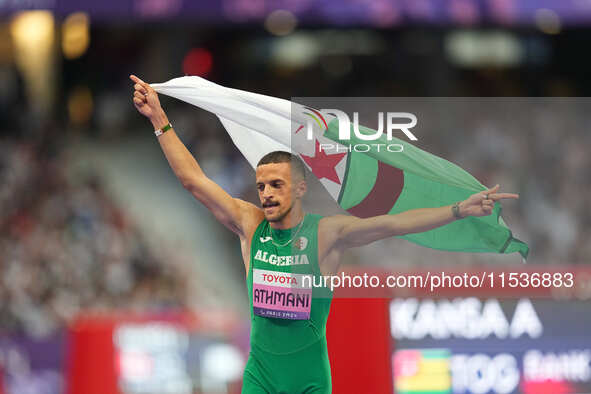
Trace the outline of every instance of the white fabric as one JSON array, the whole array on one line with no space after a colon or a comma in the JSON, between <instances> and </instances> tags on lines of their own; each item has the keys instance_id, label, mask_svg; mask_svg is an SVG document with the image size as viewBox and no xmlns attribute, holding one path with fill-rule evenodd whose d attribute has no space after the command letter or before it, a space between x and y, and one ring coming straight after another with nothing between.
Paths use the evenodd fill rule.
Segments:
<instances>
[{"instance_id":1,"label":"white fabric","mask_svg":"<svg viewBox=\"0 0 591 394\"><path fill-rule=\"evenodd\" d=\"M173 79L164 83L150 84L158 93L170 96L186 102L216 114L240 151L254 168L259 160L267 153L277 150L291 151L291 102L289 101L221 86L196 76L187 76Z\"/></svg>"},{"instance_id":2,"label":"white fabric","mask_svg":"<svg viewBox=\"0 0 591 394\"><path fill-rule=\"evenodd\" d=\"M299 128L310 123L310 118L304 114L309 111L299 104L282 99L225 87L196 76L188 76L173 79L164 83L150 84L158 93L173 97L214 113L220 120L235 144L253 168L264 155L270 152L280 150L300 155L315 156L316 143L335 143L322 136L323 131L311 122L315 139L307 140L305 130L295 133ZM336 201L342 186L341 182L336 183L327 179L319 180ZM342 160L336 168L339 179L342 180L345 174L346 160ZM325 118L330 122L333 117L325 113Z\"/></svg>"}]
</instances>

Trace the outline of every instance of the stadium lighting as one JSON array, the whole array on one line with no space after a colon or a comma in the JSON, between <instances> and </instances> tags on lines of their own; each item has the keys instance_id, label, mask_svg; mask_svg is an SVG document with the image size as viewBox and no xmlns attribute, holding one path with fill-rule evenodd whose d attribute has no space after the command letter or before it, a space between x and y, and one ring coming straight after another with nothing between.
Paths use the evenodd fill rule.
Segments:
<instances>
[{"instance_id":1,"label":"stadium lighting","mask_svg":"<svg viewBox=\"0 0 591 394\"><path fill-rule=\"evenodd\" d=\"M538 9L535 13L534 17L535 23L539 30L547 34L556 34L560 33L561 29L561 21L559 15L555 11L548 9Z\"/></svg>"},{"instance_id":2,"label":"stadium lighting","mask_svg":"<svg viewBox=\"0 0 591 394\"><path fill-rule=\"evenodd\" d=\"M294 30L297 25L297 20L296 16L292 13L286 10L275 10L268 15L264 23L266 29L272 34L278 36L283 36L289 34Z\"/></svg>"},{"instance_id":3,"label":"stadium lighting","mask_svg":"<svg viewBox=\"0 0 591 394\"><path fill-rule=\"evenodd\" d=\"M89 33L90 19L87 13L82 12L78 12L69 15L64 21L62 27L62 39L61 44L64 57L70 60L75 59L83 55L86 51L90 42L90 31Z\"/></svg>"},{"instance_id":4,"label":"stadium lighting","mask_svg":"<svg viewBox=\"0 0 591 394\"><path fill-rule=\"evenodd\" d=\"M40 113L48 113L53 101L53 90L55 81L53 77L54 69L54 54L55 24L53 15L50 11L38 10L22 12L16 15L11 22L10 29L13 43L15 59L18 68L22 74L26 83L27 94L36 111Z\"/></svg>"},{"instance_id":5,"label":"stadium lighting","mask_svg":"<svg viewBox=\"0 0 591 394\"><path fill-rule=\"evenodd\" d=\"M54 36L54 19L52 13L48 11L37 10L39 11L31 11L23 12L17 15L12 22L11 27L11 32L15 46L22 51L41 50L46 49L53 44Z\"/></svg>"}]
</instances>

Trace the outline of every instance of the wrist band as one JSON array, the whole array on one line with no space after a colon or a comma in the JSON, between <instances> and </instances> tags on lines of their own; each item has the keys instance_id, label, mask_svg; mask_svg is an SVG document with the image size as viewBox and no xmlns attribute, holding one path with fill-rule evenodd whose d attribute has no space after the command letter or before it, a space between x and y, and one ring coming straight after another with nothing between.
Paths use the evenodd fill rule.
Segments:
<instances>
[{"instance_id":1,"label":"wrist band","mask_svg":"<svg viewBox=\"0 0 591 394\"><path fill-rule=\"evenodd\" d=\"M462 219L463 218L460 213L460 211L459 202L454 203L451 208L454 218L458 219Z\"/></svg>"},{"instance_id":2,"label":"wrist band","mask_svg":"<svg viewBox=\"0 0 591 394\"><path fill-rule=\"evenodd\" d=\"M158 137L163 134L167 131L171 129L172 127L172 126L169 122L168 124L161 128L162 129L155 130L155 132L154 132L157 138Z\"/></svg>"}]
</instances>

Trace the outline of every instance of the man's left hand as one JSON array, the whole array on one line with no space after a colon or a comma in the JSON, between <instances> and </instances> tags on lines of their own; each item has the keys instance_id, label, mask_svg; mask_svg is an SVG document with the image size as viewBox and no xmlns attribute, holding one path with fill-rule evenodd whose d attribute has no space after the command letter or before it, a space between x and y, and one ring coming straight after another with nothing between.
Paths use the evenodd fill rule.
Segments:
<instances>
[{"instance_id":1,"label":"man's left hand","mask_svg":"<svg viewBox=\"0 0 591 394\"><path fill-rule=\"evenodd\" d=\"M518 199L520 195L512 193L498 193L500 187L497 183L497 185L485 191L474 194L464 201L460 202L460 214L462 217L473 216L477 216L477 217L490 215L493 210L495 202L504 199Z\"/></svg>"}]
</instances>

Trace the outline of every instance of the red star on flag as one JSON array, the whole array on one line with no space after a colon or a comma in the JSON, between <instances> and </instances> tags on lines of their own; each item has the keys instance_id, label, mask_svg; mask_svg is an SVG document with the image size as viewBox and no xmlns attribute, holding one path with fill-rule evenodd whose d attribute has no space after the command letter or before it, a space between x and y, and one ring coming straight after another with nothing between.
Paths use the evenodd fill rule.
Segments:
<instances>
[{"instance_id":1,"label":"red star on flag","mask_svg":"<svg viewBox=\"0 0 591 394\"><path fill-rule=\"evenodd\" d=\"M313 157L301 154L302 158L311 169L314 175L319 179L325 178L339 184L341 184L335 168L342 159L347 153L338 153L330 155L327 155L325 151L321 151L319 142L317 139L315 142L316 147L314 156Z\"/></svg>"}]
</instances>

